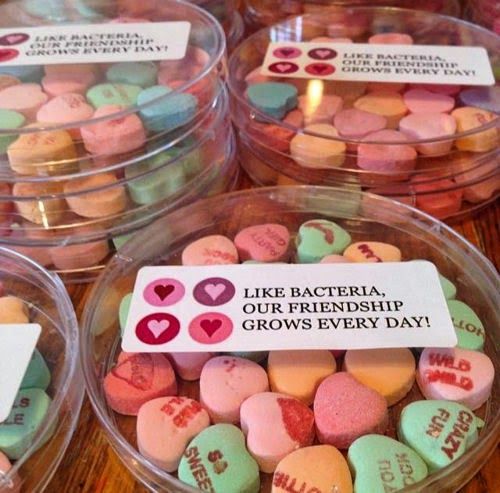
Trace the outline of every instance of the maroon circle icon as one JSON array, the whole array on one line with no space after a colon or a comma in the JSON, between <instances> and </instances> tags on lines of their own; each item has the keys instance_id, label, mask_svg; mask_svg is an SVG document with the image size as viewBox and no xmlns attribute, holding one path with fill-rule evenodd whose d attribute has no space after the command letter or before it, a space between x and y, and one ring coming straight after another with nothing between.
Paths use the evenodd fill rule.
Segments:
<instances>
[{"instance_id":1,"label":"maroon circle icon","mask_svg":"<svg viewBox=\"0 0 500 493\"><path fill-rule=\"evenodd\" d=\"M20 44L28 40L29 39L29 35L25 33L12 33L0 37L0 45L3 46L11 46Z\"/></svg>"},{"instance_id":2,"label":"maroon circle icon","mask_svg":"<svg viewBox=\"0 0 500 493\"><path fill-rule=\"evenodd\" d=\"M320 77L329 75L335 72L335 68L332 64L317 62L308 65L305 67L305 71L310 74L314 76Z\"/></svg>"},{"instance_id":3,"label":"maroon circle icon","mask_svg":"<svg viewBox=\"0 0 500 493\"><path fill-rule=\"evenodd\" d=\"M180 323L176 317L168 313L154 313L142 318L136 326L136 336L143 343L151 345L160 345L171 341L179 334L180 328Z\"/></svg>"},{"instance_id":4,"label":"maroon circle icon","mask_svg":"<svg viewBox=\"0 0 500 493\"><path fill-rule=\"evenodd\" d=\"M272 72L279 74L289 74L297 72L299 68L297 64L291 62L287 62L283 61L284 62L276 62L270 65L269 65L268 69Z\"/></svg>"},{"instance_id":5,"label":"maroon circle icon","mask_svg":"<svg viewBox=\"0 0 500 493\"><path fill-rule=\"evenodd\" d=\"M329 48L316 48L311 50L308 53L309 57L316 60L330 60L336 57L338 53L334 50Z\"/></svg>"},{"instance_id":6,"label":"maroon circle icon","mask_svg":"<svg viewBox=\"0 0 500 493\"><path fill-rule=\"evenodd\" d=\"M235 288L232 282L224 278L218 277L211 277L213 278L208 278L198 283L195 287L193 293L194 298L201 304L208 306L219 306L227 303L235 296Z\"/></svg>"}]
</instances>

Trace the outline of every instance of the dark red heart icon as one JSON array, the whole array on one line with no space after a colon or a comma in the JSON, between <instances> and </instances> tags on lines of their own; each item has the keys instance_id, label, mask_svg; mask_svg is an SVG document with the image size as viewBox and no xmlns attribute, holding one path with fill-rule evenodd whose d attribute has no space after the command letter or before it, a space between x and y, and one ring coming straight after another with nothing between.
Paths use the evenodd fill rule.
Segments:
<instances>
[{"instance_id":1,"label":"dark red heart icon","mask_svg":"<svg viewBox=\"0 0 500 493\"><path fill-rule=\"evenodd\" d=\"M11 33L0 37L0 45L3 46L11 46L20 44L28 40L30 36L24 33Z\"/></svg>"},{"instance_id":2,"label":"dark red heart icon","mask_svg":"<svg viewBox=\"0 0 500 493\"><path fill-rule=\"evenodd\" d=\"M14 49L0 49L0 63L6 62L11 60L17 57L19 54L18 50Z\"/></svg>"},{"instance_id":3,"label":"dark red heart icon","mask_svg":"<svg viewBox=\"0 0 500 493\"><path fill-rule=\"evenodd\" d=\"M300 49L293 47L281 47L279 48L278 48L273 51L273 55L277 58L284 59L290 59L299 57L302 53Z\"/></svg>"},{"instance_id":4,"label":"dark red heart icon","mask_svg":"<svg viewBox=\"0 0 500 493\"><path fill-rule=\"evenodd\" d=\"M154 291L156 295L160 298L161 301L163 301L173 292L175 288L173 285L169 284L167 285L158 285L154 287Z\"/></svg>"},{"instance_id":5,"label":"dark red heart icon","mask_svg":"<svg viewBox=\"0 0 500 493\"><path fill-rule=\"evenodd\" d=\"M335 50L328 48L317 48L310 50L308 53L309 57L318 60L327 60L335 58L337 56L337 52Z\"/></svg>"},{"instance_id":6,"label":"dark red heart icon","mask_svg":"<svg viewBox=\"0 0 500 493\"><path fill-rule=\"evenodd\" d=\"M200 322L200 326L207 335L209 337L211 337L218 331L222 324L221 320L215 319L211 320L205 319Z\"/></svg>"},{"instance_id":7,"label":"dark red heart icon","mask_svg":"<svg viewBox=\"0 0 500 493\"><path fill-rule=\"evenodd\" d=\"M305 67L305 71L310 74L314 76L326 76L331 74L335 72L335 68L332 64L322 63L316 63L310 64Z\"/></svg>"},{"instance_id":8,"label":"dark red heart icon","mask_svg":"<svg viewBox=\"0 0 500 493\"><path fill-rule=\"evenodd\" d=\"M299 66L295 64L290 62L277 62L270 65L269 65L268 69L272 72L279 74L290 74L295 72L298 71Z\"/></svg>"}]
</instances>

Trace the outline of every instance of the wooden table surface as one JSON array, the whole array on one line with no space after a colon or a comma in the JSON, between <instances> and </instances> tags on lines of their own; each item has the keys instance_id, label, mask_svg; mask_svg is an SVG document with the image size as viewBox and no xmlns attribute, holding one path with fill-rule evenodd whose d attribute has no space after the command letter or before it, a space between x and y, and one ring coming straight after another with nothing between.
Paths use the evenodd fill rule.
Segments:
<instances>
[{"instance_id":1,"label":"wooden table surface","mask_svg":"<svg viewBox=\"0 0 500 493\"><path fill-rule=\"evenodd\" d=\"M47 490L48 492L67 493L85 492L92 493L137 493L146 491L144 487L137 483L115 454L107 442L106 438L93 414L89 401L85 399L78 427L65 457L62 462ZM500 264L500 206L498 203L484 210L474 217L452 226L491 259L498 269ZM500 452L498 448L477 475L463 488L462 493L500 493ZM69 290L80 318L88 292L88 286L70 286Z\"/></svg>"}]
</instances>

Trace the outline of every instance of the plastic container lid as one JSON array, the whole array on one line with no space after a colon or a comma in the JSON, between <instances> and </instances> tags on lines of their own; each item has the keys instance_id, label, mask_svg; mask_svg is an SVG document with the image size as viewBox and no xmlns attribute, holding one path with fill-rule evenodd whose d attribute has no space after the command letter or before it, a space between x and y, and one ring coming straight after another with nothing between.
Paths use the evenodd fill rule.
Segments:
<instances>
[{"instance_id":1,"label":"plastic container lid","mask_svg":"<svg viewBox=\"0 0 500 493\"><path fill-rule=\"evenodd\" d=\"M399 203L369 194L333 188L305 187L277 187L242 191L199 202L160 219L145 230L144 234L150 241L134 238L112 260L94 287L86 307L81 334L82 362L87 389L91 402L112 446L123 462L140 482L156 490L169 489L185 492L196 491L149 462L136 450L135 425L131 418L115 414L107 404L102 385L103 379L116 358L120 344L118 309L122 297L133 290L137 271L145 265L179 265L182 251L192 241L207 235L220 234L233 239L240 229L253 225L273 222L286 225L293 236L305 220L321 218L335 221L352 235L353 241L363 240L386 241L401 248L404 260L427 259L433 262L441 273L456 284L459 297L476 311L488 329L485 350L494 363L497 374L490 400L479 412L486 421L478 440L465 454L449 466L431 475L423 481L403 491L409 492L457 490L477 472L495 446L500 428L500 389L498 348L500 333L498 276L490 262L469 243L448 227L425 214ZM422 397L415 388L390 414L395 421L402 405ZM191 398L196 395L196 387L182 384L181 393L189 388Z\"/></svg>"},{"instance_id":2,"label":"plastic container lid","mask_svg":"<svg viewBox=\"0 0 500 493\"><path fill-rule=\"evenodd\" d=\"M79 343L78 338L78 325L71 301L60 279L29 259L10 250L0 247L0 281L6 294L22 299L29 310L30 323L40 323L42 331L37 347L51 371L51 382L46 392L52 400L45 418L24 455L16 461L5 476L0 477L0 493L13 491L8 485L20 486L23 491L42 491L48 484L66 450L76 426L84 394L82 376L78 362ZM51 437L43 444L48 433Z\"/></svg>"}]
</instances>

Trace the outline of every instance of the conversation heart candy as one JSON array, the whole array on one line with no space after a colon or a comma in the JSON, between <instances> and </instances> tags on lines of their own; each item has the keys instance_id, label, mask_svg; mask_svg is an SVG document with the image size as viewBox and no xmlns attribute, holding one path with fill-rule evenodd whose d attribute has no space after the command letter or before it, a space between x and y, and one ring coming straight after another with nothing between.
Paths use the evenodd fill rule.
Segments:
<instances>
[{"instance_id":1,"label":"conversation heart candy","mask_svg":"<svg viewBox=\"0 0 500 493\"><path fill-rule=\"evenodd\" d=\"M405 104L411 113L448 113L454 108L455 104L454 98L444 94L432 92L422 89L410 89L404 93L403 98Z\"/></svg>"},{"instance_id":2,"label":"conversation heart candy","mask_svg":"<svg viewBox=\"0 0 500 493\"><path fill-rule=\"evenodd\" d=\"M4 74L0 73L0 90L9 87L13 85L20 84L21 82L19 79L13 76L6 74Z\"/></svg>"},{"instance_id":3,"label":"conversation heart candy","mask_svg":"<svg viewBox=\"0 0 500 493\"><path fill-rule=\"evenodd\" d=\"M137 99L137 105L147 105L141 109L140 114L146 127L150 130L158 132L163 131L171 131L186 124L193 119L196 114L198 102L196 97L190 94L184 93L173 93L169 87L159 85L147 88L140 92ZM155 104L147 104L155 101Z\"/></svg>"},{"instance_id":4,"label":"conversation heart candy","mask_svg":"<svg viewBox=\"0 0 500 493\"><path fill-rule=\"evenodd\" d=\"M5 131L5 135L0 135L0 153L5 153L9 145L16 140L17 136L18 135L6 133L10 130L14 130L23 126L25 122L25 117L20 113L10 110L4 109L0 109L0 127Z\"/></svg>"},{"instance_id":5,"label":"conversation heart candy","mask_svg":"<svg viewBox=\"0 0 500 493\"><path fill-rule=\"evenodd\" d=\"M411 351L406 348L385 348L383 349L374 349L348 350L344 358L344 369L360 382L370 388L376 391L387 399L387 406L392 406L403 398L411 389L415 379L415 360Z\"/></svg>"},{"instance_id":6,"label":"conversation heart candy","mask_svg":"<svg viewBox=\"0 0 500 493\"><path fill-rule=\"evenodd\" d=\"M66 199L69 206L74 212L83 217L93 218L113 215L125 210L127 202L127 198L124 186L119 186L117 178L111 173L102 173L67 181L64 186L64 191L67 196ZM91 192L82 193L87 190L96 190Z\"/></svg>"},{"instance_id":7,"label":"conversation heart candy","mask_svg":"<svg viewBox=\"0 0 500 493\"><path fill-rule=\"evenodd\" d=\"M319 385L314 401L314 417L316 424L316 432L320 443L329 444L341 449L347 449L358 437L372 433L384 434L388 425L387 401L379 393L360 383L352 376L345 372L339 372L328 377Z\"/></svg>"},{"instance_id":8,"label":"conversation heart candy","mask_svg":"<svg viewBox=\"0 0 500 493\"><path fill-rule=\"evenodd\" d=\"M20 491L20 479L17 475L12 478L10 484L6 477L7 473L9 472L12 466L8 458L4 453L0 451L0 480L1 484L5 484L7 491L17 492Z\"/></svg>"},{"instance_id":9,"label":"conversation heart candy","mask_svg":"<svg viewBox=\"0 0 500 493\"><path fill-rule=\"evenodd\" d=\"M237 250L233 242L225 236L219 235L210 235L199 239L188 245L182 252L182 265L204 265L227 264L234 264L238 263L238 255Z\"/></svg>"},{"instance_id":10,"label":"conversation heart candy","mask_svg":"<svg viewBox=\"0 0 500 493\"><path fill-rule=\"evenodd\" d=\"M284 394L268 392L261 392L253 395L243 402L241 408L240 417L242 430L247 437L247 446L249 451L256 460L262 472L271 473L275 470L279 462L290 453L299 448L311 445L314 437L314 417L312 411L303 403Z\"/></svg>"},{"instance_id":11,"label":"conversation heart candy","mask_svg":"<svg viewBox=\"0 0 500 493\"><path fill-rule=\"evenodd\" d=\"M482 351L485 340L485 329L480 319L471 307L461 301L455 300L449 300L447 304L454 325L458 340L457 347L477 351Z\"/></svg>"},{"instance_id":12,"label":"conversation heart candy","mask_svg":"<svg viewBox=\"0 0 500 493\"><path fill-rule=\"evenodd\" d=\"M383 173L386 172L391 173L397 171L410 171L414 169L416 165L417 151L410 145L406 144L408 138L400 132L393 130L382 130L365 136L363 140L367 142L360 143L358 147L357 164L359 168Z\"/></svg>"},{"instance_id":13,"label":"conversation heart candy","mask_svg":"<svg viewBox=\"0 0 500 493\"><path fill-rule=\"evenodd\" d=\"M265 370L255 362L245 359L227 355L210 359L203 367L200 378L200 400L202 404L209 412L212 422L217 423L221 422L232 423L238 423L240 416L240 407L245 399L257 393L268 390L268 379Z\"/></svg>"},{"instance_id":14,"label":"conversation heart candy","mask_svg":"<svg viewBox=\"0 0 500 493\"><path fill-rule=\"evenodd\" d=\"M334 117L342 109L343 101L339 96L326 94L322 96L320 102L316 96L317 95L309 94L298 96L298 108L302 111L304 118L304 122L306 126L318 123L326 123L331 124Z\"/></svg>"},{"instance_id":15,"label":"conversation heart candy","mask_svg":"<svg viewBox=\"0 0 500 493\"><path fill-rule=\"evenodd\" d=\"M354 102L354 107L360 110L376 114L385 117L387 122L387 128L392 129L397 128L400 120L408 111L408 110L401 95L397 92L385 91L373 91L361 97Z\"/></svg>"},{"instance_id":16,"label":"conversation heart candy","mask_svg":"<svg viewBox=\"0 0 500 493\"><path fill-rule=\"evenodd\" d=\"M121 352L118 358L117 364L109 371L104 380L103 386L107 401L111 408L118 413L126 415L136 415L143 404L157 397L177 395L177 386L173 369L167 358L161 354L139 353L129 353Z\"/></svg>"},{"instance_id":17,"label":"conversation heart candy","mask_svg":"<svg viewBox=\"0 0 500 493\"><path fill-rule=\"evenodd\" d=\"M25 65L11 65L9 66L5 66L0 69L0 73L9 75L17 78L24 82L30 82L39 80L43 72L42 66L36 65L25 66Z\"/></svg>"},{"instance_id":18,"label":"conversation heart candy","mask_svg":"<svg viewBox=\"0 0 500 493\"><path fill-rule=\"evenodd\" d=\"M464 106L470 106L480 108L495 113L500 113L500 86L496 85L495 86L483 87L474 87L466 89L460 92L459 97Z\"/></svg>"},{"instance_id":19,"label":"conversation heart candy","mask_svg":"<svg viewBox=\"0 0 500 493\"><path fill-rule=\"evenodd\" d=\"M93 124L85 125L81 127L81 134L85 148L89 152L98 156L103 155L103 156L120 154L129 152L138 149L144 145L146 141L146 133L141 120L136 114L129 114L124 116L118 116L115 118L108 118ZM118 105L106 105L98 107L93 116L95 118L103 118L122 111L125 107Z\"/></svg>"},{"instance_id":20,"label":"conversation heart candy","mask_svg":"<svg viewBox=\"0 0 500 493\"><path fill-rule=\"evenodd\" d=\"M398 438L416 452L427 464L431 472L435 471L446 466L463 455L468 448L478 439L478 426L482 423L469 408L463 405L453 402L442 400L430 400L426 401L415 401L408 405L402 410L398 426Z\"/></svg>"},{"instance_id":21,"label":"conversation heart candy","mask_svg":"<svg viewBox=\"0 0 500 493\"><path fill-rule=\"evenodd\" d=\"M87 91L96 81L96 76L94 72L90 71L86 71L82 72L61 72L47 73L41 82L44 92L51 97L56 97L68 93L85 95Z\"/></svg>"},{"instance_id":22,"label":"conversation heart candy","mask_svg":"<svg viewBox=\"0 0 500 493\"><path fill-rule=\"evenodd\" d=\"M354 489L355 493L378 493L395 492L417 483L427 477L428 473L427 465L417 453L407 446L389 437L381 435L370 434L359 438L349 447L348 454L349 464L355 475Z\"/></svg>"},{"instance_id":23,"label":"conversation heart candy","mask_svg":"<svg viewBox=\"0 0 500 493\"><path fill-rule=\"evenodd\" d=\"M119 318L120 332L122 336L125 329L132 300L133 293L127 293L122 299L119 306Z\"/></svg>"},{"instance_id":24,"label":"conversation heart candy","mask_svg":"<svg viewBox=\"0 0 500 493\"><path fill-rule=\"evenodd\" d=\"M42 105L47 102L48 96L43 92L41 87L39 84L31 83L23 83L21 84L16 84L0 90L0 108L5 109L12 110L22 114L28 120L34 120L37 112Z\"/></svg>"},{"instance_id":25,"label":"conversation heart candy","mask_svg":"<svg viewBox=\"0 0 500 493\"><path fill-rule=\"evenodd\" d=\"M438 218L443 219L453 215L460 211L464 192L463 188L457 186L453 180L447 179L442 179L436 180L432 178L431 182L425 182L428 178L424 176L410 180L414 183L413 188L416 195L416 204L418 208Z\"/></svg>"},{"instance_id":26,"label":"conversation heart candy","mask_svg":"<svg viewBox=\"0 0 500 493\"><path fill-rule=\"evenodd\" d=\"M299 229L296 241L297 245L297 255L299 263L315 263L320 261L323 257L333 254L340 254L347 248L351 241L350 235L342 228L334 222L321 219L308 221L302 224Z\"/></svg>"},{"instance_id":27,"label":"conversation heart candy","mask_svg":"<svg viewBox=\"0 0 500 493\"><path fill-rule=\"evenodd\" d=\"M33 439L46 417L51 404L51 398L41 389L32 388L28 389L22 389L18 392L11 411L7 419L0 424L0 448L10 459L19 460L33 444ZM51 433L49 431L37 444L37 448L41 448L50 437Z\"/></svg>"},{"instance_id":28,"label":"conversation heart candy","mask_svg":"<svg viewBox=\"0 0 500 493\"><path fill-rule=\"evenodd\" d=\"M113 64L107 69L106 74L107 80L113 83L122 83L135 85L143 87L147 87L155 85L158 71L155 63L146 61L148 62L125 62Z\"/></svg>"},{"instance_id":29,"label":"conversation heart candy","mask_svg":"<svg viewBox=\"0 0 500 493\"><path fill-rule=\"evenodd\" d=\"M247 88L247 96L252 104L264 113L275 118L282 119L290 111L296 108L298 104L298 91L292 84L275 82L255 83Z\"/></svg>"},{"instance_id":30,"label":"conversation heart candy","mask_svg":"<svg viewBox=\"0 0 500 493\"><path fill-rule=\"evenodd\" d=\"M336 363L334 358L330 351L326 350L292 350L290 351L270 351L268 359L268 364L267 368L271 390L275 392L286 394L301 400L304 404L309 405L313 403L316 390L320 383L328 376L332 374L336 371Z\"/></svg>"},{"instance_id":31,"label":"conversation heart candy","mask_svg":"<svg viewBox=\"0 0 500 493\"><path fill-rule=\"evenodd\" d=\"M454 110L450 115L457 120L457 132L468 132L489 124L497 118L495 114L491 112L477 108L465 106ZM487 152L498 147L498 139L497 128L493 127L483 131L478 131L470 135L456 139L456 146L460 151L481 152Z\"/></svg>"},{"instance_id":32,"label":"conversation heart candy","mask_svg":"<svg viewBox=\"0 0 500 493\"><path fill-rule=\"evenodd\" d=\"M404 117L399 123L399 127L402 133L407 136L409 140L416 140L443 139L439 142L426 144L416 144L417 151L424 155L442 155L448 153L451 149L454 143L453 136L456 130L456 121L451 115L444 113L427 113L421 112L411 114Z\"/></svg>"},{"instance_id":33,"label":"conversation heart candy","mask_svg":"<svg viewBox=\"0 0 500 493\"><path fill-rule=\"evenodd\" d=\"M203 491L218 493L257 493L260 488L260 481L258 465L248 452L245 446L245 438L243 434L236 426L228 424L217 424L207 428L192 440L186 449L179 465L178 476L180 480Z\"/></svg>"},{"instance_id":34,"label":"conversation heart candy","mask_svg":"<svg viewBox=\"0 0 500 493\"><path fill-rule=\"evenodd\" d=\"M332 255L327 255L321 259L320 263L350 263L350 262L347 258L342 255L334 254L330 254Z\"/></svg>"},{"instance_id":35,"label":"conversation heart candy","mask_svg":"<svg viewBox=\"0 0 500 493\"><path fill-rule=\"evenodd\" d=\"M386 118L380 115L361 110L354 108L350 108L341 111L334 116L334 125L341 137L352 139L360 139L371 133L383 130L387 124Z\"/></svg>"},{"instance_id":36,"label":"conversation heart candy","mask_svg":"<svg viewBox=\"0 0 500 493\"><path fill-rule=\"evenodd\" d=\"M214 353L206 352L186 353L188 352L178 352L174 353L169 353L167 356L171 361L175 371L183 380L192 381L198 380L200 378L202 370L206 362L214 356Z\"/></svg>"},{"instance_id":37,"label":"conversation heart candy","mask_svg":"<svg viewBox=\"0 0 500 493\"><path fill-rule=\"evenodd\" d=\"M51 373L43 357L39 351L35 349L32 356L20 386L21 389L30 388L38 388L44 390L46 390L50 383L51 379Z\"/></svg>"},{"instance_id":38,"label":"conversation heart candy","mask_svg":"<svg viewBox=\"0 0 500 493\"><path fill-rule=\"evenodd\" d=\"M322 492L349 493L353 492L351 476L348 465L342 454L335 447L328 445L317 445L299 449L291 453L279 462L273 476L271 493L291 492Z\"/></svg>"},{"instance_id":39,"label":"conversation heart candy","mask_svg":"<svg viewBox=\"0 0 500 493\"><path fill-rule=\"evenodd\" d=\"M486 402L490 395L494 377L494 367L489 357L482 353L458 348L425 348L421 355L418 366L417 377L417 382L423 395L428 399L444 399L461 403L473 410L477 409Z\"/></svg>"},{"instance_id":40,"label":"conversation heart candy","mask_svg":"<svg viewBox=\"0 0 500 493\"><path fill-rule=\"evenodd\" d=\"M174 472L177 468L188 443L203 430L209 426L210 422L208 414L197 401L184 397L171 396L157 398L144 403L139 410L136 425L138 449L143 456L158 467L168 472Z\"/></svg>"},{"instance_id":41,"label":"conversation heart candy","mask_svg":"<svg viewBox=\"0 0 500 493\"><path fill-rule=\"evenodd\" d=\"M333 168L341 166L345 159L346 143L336 139L338 132L331 124L321 123L315 123L304 128L305 133L296 134L292 139L290 143L290 153L294 160L303 167L322 169Z\"/></svg>"},{"instance_id":42,"label":"conversation heart candy","mask_svg":"<svg viewBox=\"0 0 500 493\"><path fill-rule=\"evenodd\" d=\"M410 35L403 33L392 33L380 33L370 36L368 40L369 44L388 44L405 45L409 45L413 44L413 39Z\"/></svg>"},{"instance_id":43,"label":"conversation heart candy","mask_svg":"<svg viewBox=\"0 0 500 493\"><path fill-rule=\"evenodd\" d=\"M12 296L2 296L0 299L0 324L25 324L29 323L29 311L27 305L19 298Z\"/></svg>"},{"instance_id":44,"label":"conversation heart candy","mask_svg":"<svg viewBox=\"0 0 500 493\"><path fill-rule=\"evenodd\" d=\"M86 96L90 104L96 108L109 105L117 105L125 107L128 107L136 104L137 98L142 89L140 86L131 84L118 83L114 84L110 83L103 83L92 87L87 91Z\"/></svg>"},{"instance_id":45,"label":"conversation heart candy","mask_svg":"<svg viewBox=\"0 0 500 493\"><path fill-rule=\"evenodd\" d=\"M287 260L289 253L290 233L286 227L278 224L262 224L244 228L238 233L234 239L234 243L238 251L238 254L241 261L252 260L263 262L277 262Z\"/></svg>"},{"instance_id":46,"label":"conversation heart candy","mask_svg":"<svg viewBox=\"0 0 500 493\"><path fill-rule=\"evenodd\" d=\"M353 262L397 262L401 261L401 251L393 245L385 243L368 241L369 242L360 242L354 243L348 247L346 249L343 254L348 259Z\"/></svg>"}]
</instances>

